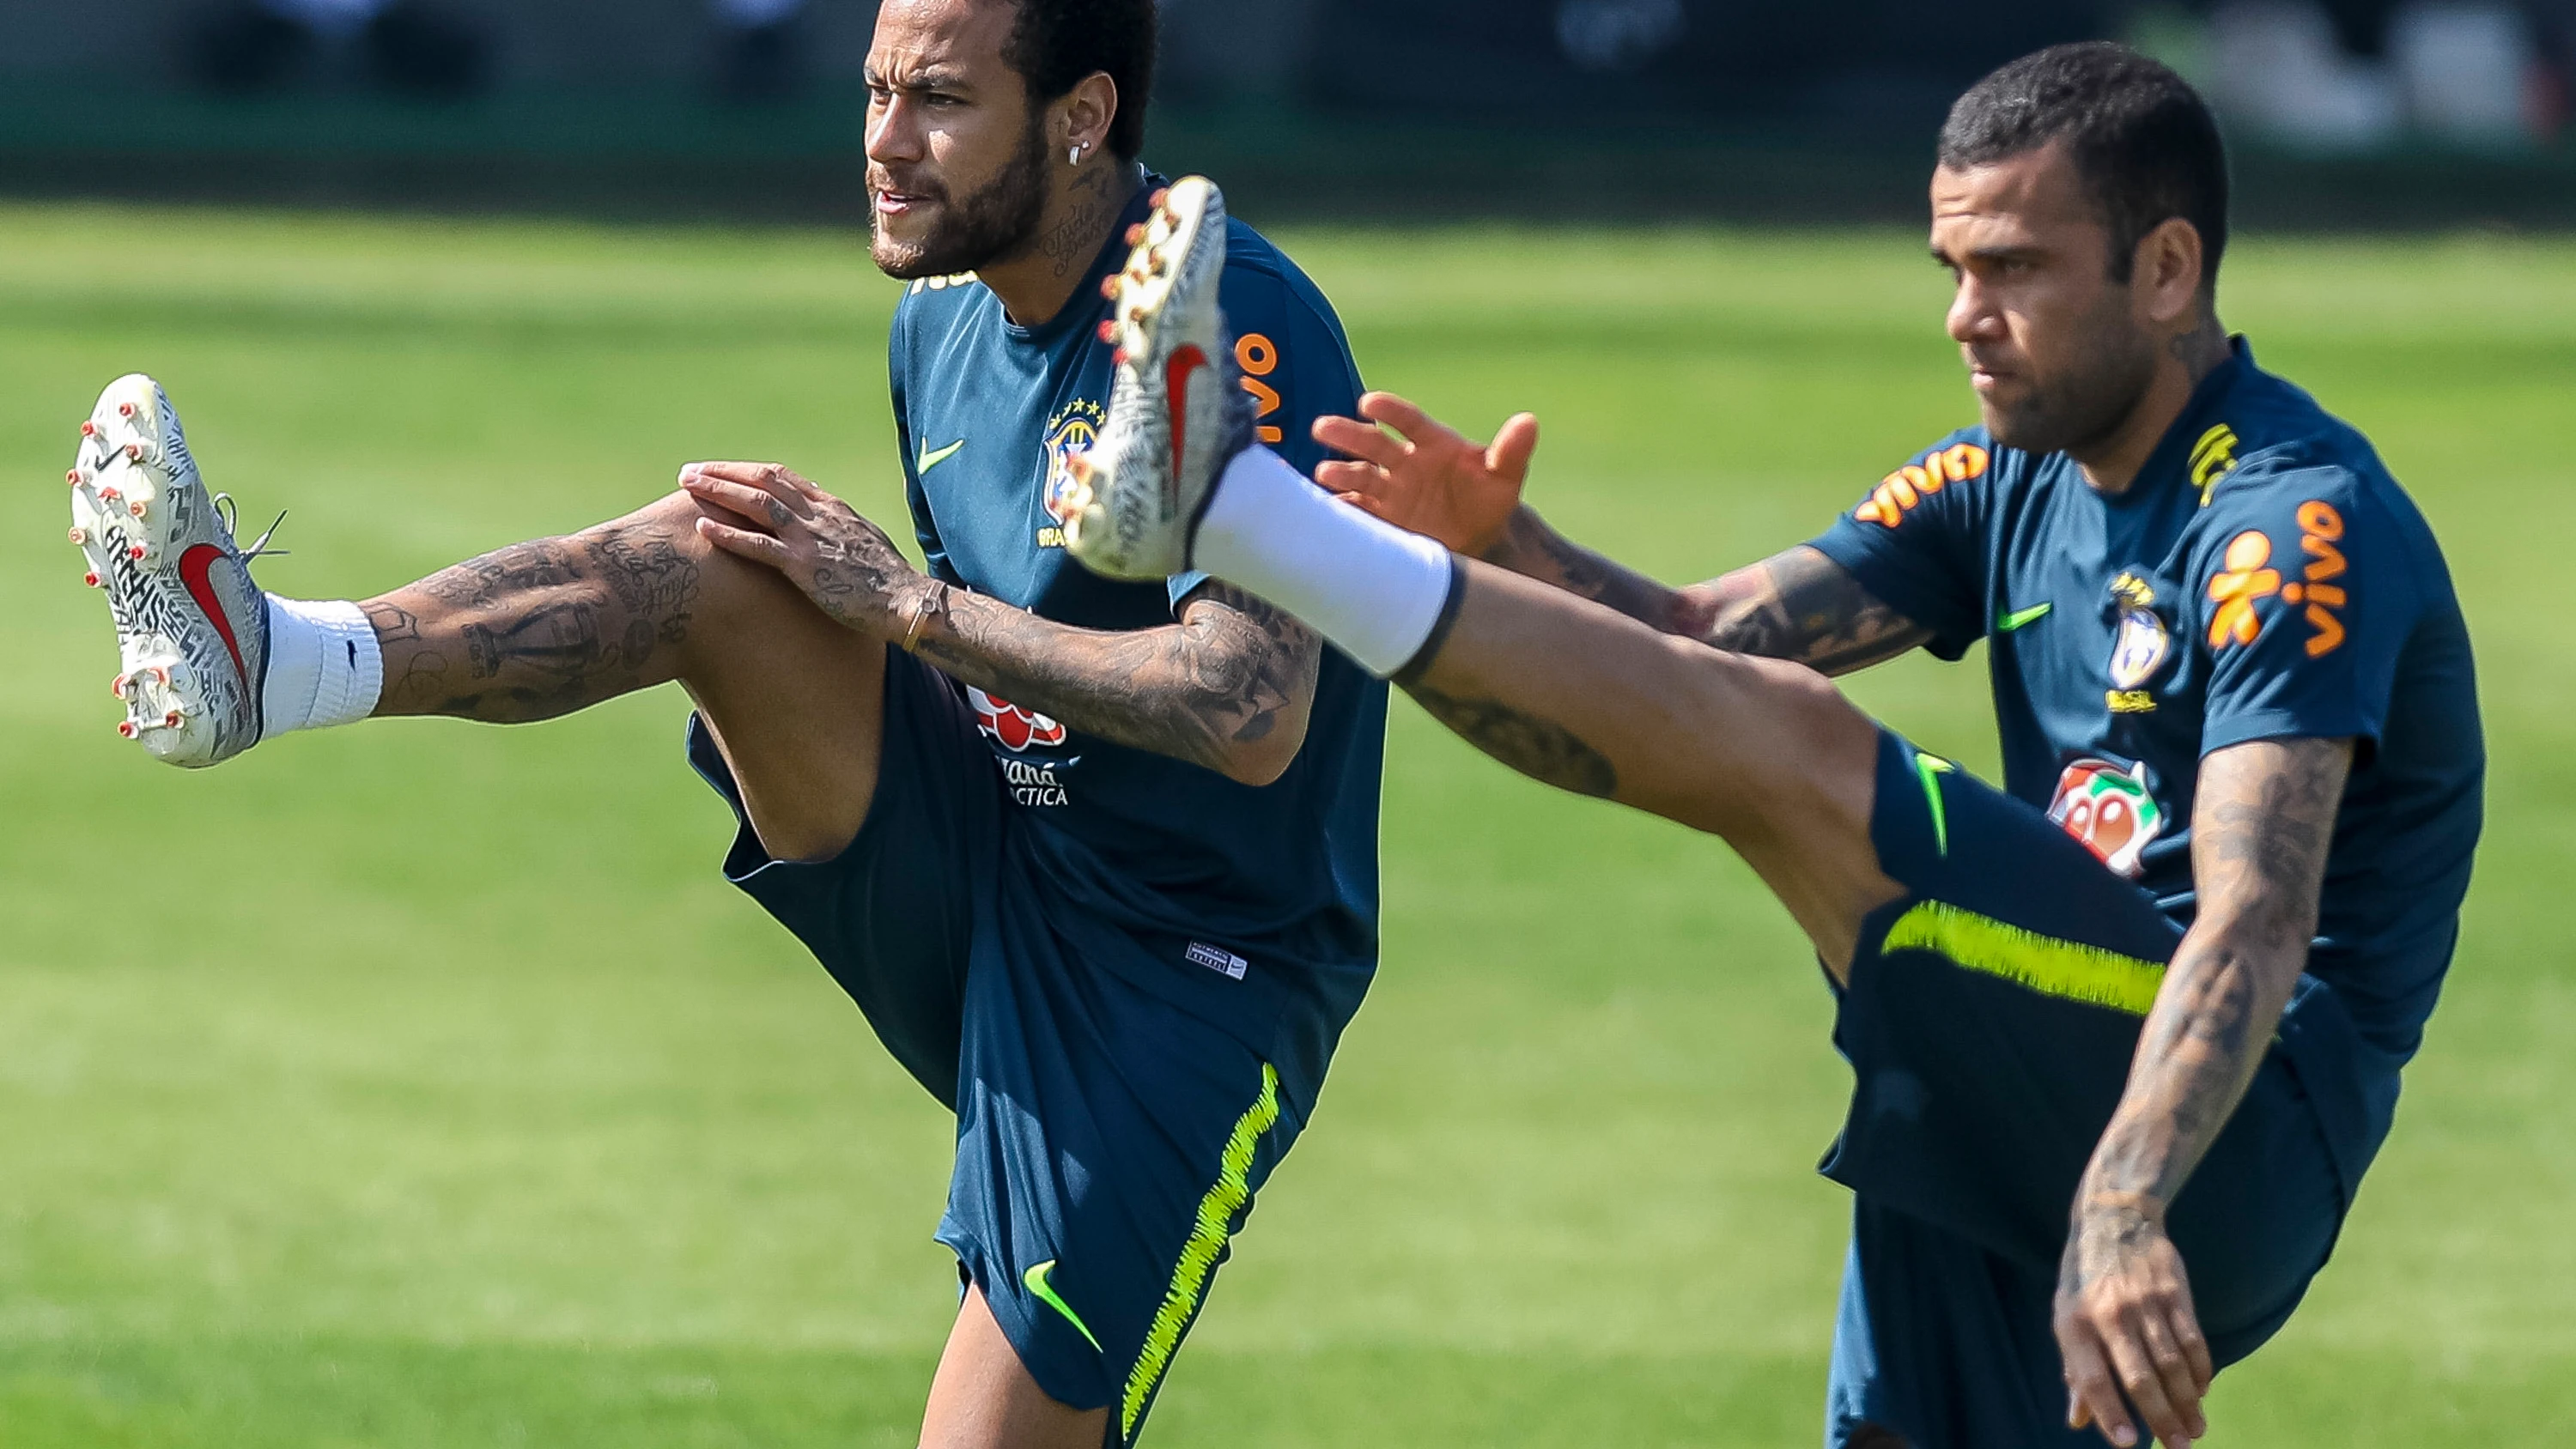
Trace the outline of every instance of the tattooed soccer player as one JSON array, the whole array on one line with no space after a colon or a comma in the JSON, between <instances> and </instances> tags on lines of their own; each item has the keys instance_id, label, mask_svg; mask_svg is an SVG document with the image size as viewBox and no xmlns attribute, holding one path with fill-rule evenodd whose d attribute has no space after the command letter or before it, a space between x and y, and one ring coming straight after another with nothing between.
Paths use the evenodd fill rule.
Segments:
<instances>
[{"instance_id":1,"label":"tattooed soccer player","mask_svg":"<svg viewBox=\"0 0 2576 1449\"><path fill-rule=\"evenodd\" d=\"M1813 543L1705 585L1672 590L1562 539L1518 502L1536 426L1523 416L1483 449L1391 397L1318 431L1353 459L1325 464L1314 486L1252 439L1226 388L1213 249L1184 249L1208 271L1129 285L1118 320L1130 359L1100 445L1076 466L1072 548L1085 563L1122 578L1201 568L1284 606L1485 750L1540 781L1636 806L1725 837L1812 938L1839 995L1835 1040L1857 1077L1845 1127L1824 1169L1855 1192L1826 1430L1834 1449L2010 1449L2201 1436L2211 1377L2278 1331L2323 1263L2374 1153L2450 959L2479 827L2483 757L2467 633L2435 538L2367 444L2219 327L2215 286L2226 234L2226 164L2211 115L2178 76L2118 46L2086 44L2027 56L1980 82L1951 111L1931 188L1933 255L1957 283L1947 325L1970 371L1982 422L1913 456ZM1825 678L1921 647L1950 659L1986 640L2007 764L1995 791L1866 719Z\"/></svg>"},{"instance_id":2,"label":"tattooed soccer player","mask_svg":"<svg viewBox=\"0 0 2576 1449\"><path fill-rule=\"evenodd\" d=\"M137 376L108 389L74 467L75 524L121 630L127 731L159 758L204 766L292 730L399 713L536 721L671 680L695 700L688 758L741 817L724 872L814 950L896 1058L959 1120L941 1239L957 1255L964 1301L929 1396L924 1445L1094 1448L1133 1440L1254 1195L1308 1120L1338 1036L1372 977L1377 949L1376 830L1386 689L1291 618L1231 585L1197 576L1112 584L1068 562L1069 459L1094 440L1112 393L1104 284L1163 184L1138 163L1155 38L1153 0L886 0L866 68L874 260L909 286L892 323L892 399L922 574L867 519L782 466L712 462L689 467L669 497L571 537L518 544L369 600L316 603L262 597L198 476L161 389ZM1312 421L1356 406L1357 376L1330 306L1260 235L1216 217L1251 427L1313 467ZM819 378L797 407L828 405L840 386Z\"/></svg>"}]
</instances>

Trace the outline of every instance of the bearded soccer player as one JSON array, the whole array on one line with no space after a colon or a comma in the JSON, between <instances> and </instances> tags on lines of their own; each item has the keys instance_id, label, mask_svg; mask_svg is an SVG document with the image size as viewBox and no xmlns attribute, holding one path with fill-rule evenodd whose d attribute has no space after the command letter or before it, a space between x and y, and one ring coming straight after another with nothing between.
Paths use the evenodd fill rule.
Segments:
<instances>
[{"instance_id":1,"label":"bearded soccer player","mask_svg":"<svg viewBox=\"0 0 2576 1449\"><path fill-rule=\"evenodd\" d=\"M1328 420L1318 433L1353 456L1319 477L1382 518L1333 501L1251 440L1224 376L1211 276L1134 283L1119 312L1130 355L1101 445L1077 464L1073 550L1086 564L1130 578L1203 568L1287 607L1489 753L1542 781L1623 802L1725 837L1812 938L1839 999L1835 1040L1857 1077L1845 1127L1824 1168L1856 1196L1829 1398L1829 1446L2001 1449L2155 1435L2174 1447L2201 1436L2211 1377L2279 1330L2320 1268L2378 1146L2450 958L2480 822L2483 758L2469 642L2435 538L2366 442L2221 330L2214 290L2226 234L2226 160L2209 112L2171 71L2116 46L2087 44L2034 54L1981 81L1951 111L1931 188L1933 255L1957 280L1947 325L1970 370L1982 422L1915 455L1815 542L1711 583L1674 591L1564 541L1517 502L1536 431L1524 416L1484 451L1396 400L1373 396L1367 423ZM1824 679L1923 646L1948 659L1987 639L2008 775L1999 793L1869 721Z\"/></svg>"},{"instance_id":2,"label":"bearded soccer player","mask_svg":"<svg viewBox=\"0 0 2576 1449\"><path fill-rule=\"evenodd\" d=\"M939 1239L958 1255L963 1306L930 1392L924 1445L1092 1447L1132 1441L1256 1191L1298 1134L1375 965L1376 825L1385 687L1260 599L1200 577L1113 584L1066 559L1067 457L1093 439L1111 390L1103 285L1161 184L1138 164L1155 37L1153 0L888 0L867 62L874 260L910 284L892 323L892 397L924 577L851 508L779 466L692 464L671 496L576 536L515 545L365 602L297 603L257 592L157 386L137 376L108 389L73 470L75 528L120 628L127 733L172 763L207 766L285 732L386 714L534 721L674 679L695 701L688 758L741 817L724 872L816 952L897 1059L958 1118L957 1155ZM1250 427L1313 464L1312 421L1356 406L1357 377L1330 306L1284 255L1218 211L1205 219L1220 249Z\"/></svg>"}]
</instances>

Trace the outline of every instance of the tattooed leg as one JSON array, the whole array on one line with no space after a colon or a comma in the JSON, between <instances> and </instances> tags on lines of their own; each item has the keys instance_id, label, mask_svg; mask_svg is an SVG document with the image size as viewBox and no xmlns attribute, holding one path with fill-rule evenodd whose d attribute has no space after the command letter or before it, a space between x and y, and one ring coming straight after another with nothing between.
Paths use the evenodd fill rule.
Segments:
<instances>
[{"instance_id":1,"label":"tattooed leg","mask_svg":"<svg viewBox=\"0 0 2576 1449\"><path fill-rule=\"evenodd\" d=\"M1483 564L1460 560L1464 590L1451 621L1398 680L1433 716L1504 764L1559 788L1610 798L1723 837L1762 876L1838 972L1851 959L1862 916L1900 893L1879 869L1869 836L1878 738L1876 727L1819 675L1801 666L1726 653L1657 630L1589 601Z\"/></svg>"},{"instance_id":2,"label":"tattooed leg","mask_svg":"<svg viewBox=\"0 0 2576 1449\"><path fill-rule=\"evenodd\" d=\"M770 853L785 860L830 856L853 838L873 796L881 719L883 647L829 619L775 572L713 549L696 534L697 504L675 493L636 513L574 535L513 545L363 603L383 653L385 681L377 715L442 715L494 724L552 719L617 696L677 680L688 690L730 762L756 829Z\"/></svg>"}]
</instances>

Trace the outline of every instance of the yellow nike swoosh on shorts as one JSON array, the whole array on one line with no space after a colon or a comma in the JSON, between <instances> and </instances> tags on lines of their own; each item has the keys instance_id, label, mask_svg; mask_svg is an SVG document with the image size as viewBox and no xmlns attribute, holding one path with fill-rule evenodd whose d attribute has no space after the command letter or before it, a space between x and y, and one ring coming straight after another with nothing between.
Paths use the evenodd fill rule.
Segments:
<instances>
[{"instance_id":1,"label":"yellow nike swoosh on shorts","mask_svg":"<svg viewBox=\"0 0 2576 1449\"><path fill-rule=\"evenodd\" d=\"M1096 1338L1080 1317L1054 1290L1048 1280L1048 1275L1057 1261L1051 1259L1029 1267L1023 1274L1023 1283L1039 1300L1063 1315L1097 1351L1105 1352Z\"/></svg>"}]
</instances>

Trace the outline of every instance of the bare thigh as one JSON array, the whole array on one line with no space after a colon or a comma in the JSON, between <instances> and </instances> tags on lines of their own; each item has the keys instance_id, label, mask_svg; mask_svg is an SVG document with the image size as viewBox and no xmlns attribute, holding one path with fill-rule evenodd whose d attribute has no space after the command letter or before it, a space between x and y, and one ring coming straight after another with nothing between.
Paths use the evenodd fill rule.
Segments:
<instances>
[{"instance_id":1,"label":"bare thigh","mask_svg":"<svg viewBox=\"0 0 2576 1449\"><path fill-rule=\"evenodd\" d=\"M1021 1363L978 1289L969 1288L934 1377L920 1443L924 1449L1098 1449L1107 1439L1108 1409L1078 1410L1048 1397Z\"/></svg>"},{"instance_id":2,"label":"bare thigh","mask_svg":"<svg viewBox=\"0 0 2576 1449\"><path fill-rule=\"evenodd\" d=\"M1607 608L1477 562L1461 560L1466 586L1458 613L1432 660L1404 685L1437 719L1508 765L1563 788L1617 800L1724 838L1762 876L1838 974L1849 964L1863 915L1902 893L1879 868L1870 835L1879 729L1825 679L1804 666L1726 653L1654 630Z\"/></svg>"}]
</instances>

